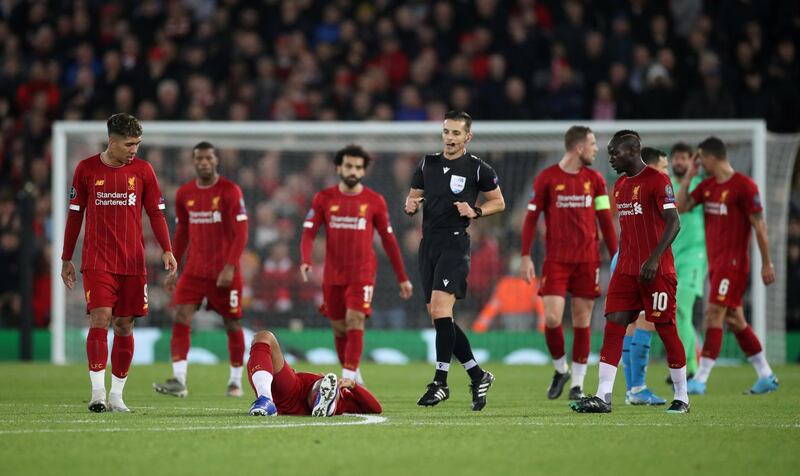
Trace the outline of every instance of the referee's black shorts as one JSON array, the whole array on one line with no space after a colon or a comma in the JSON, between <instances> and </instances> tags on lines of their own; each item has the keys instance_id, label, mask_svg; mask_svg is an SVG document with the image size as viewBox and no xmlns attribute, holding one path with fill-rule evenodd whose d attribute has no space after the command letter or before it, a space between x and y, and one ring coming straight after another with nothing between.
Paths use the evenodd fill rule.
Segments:
<instances>
[{"instance_id":1,"label":"referee's black shorts","mask_svg":"<svg viewBox=\"0 0 800 476\"><path fill-rule=\"evenodd\" d=\"M458 299L462 299L466 296L467 286L467 279L470 268L470 239L465 229L446 229L426 233L421 240L418 256L418 262L426 303L430 303L433 289L453 294Z\"/></svg>"}]
</instances>

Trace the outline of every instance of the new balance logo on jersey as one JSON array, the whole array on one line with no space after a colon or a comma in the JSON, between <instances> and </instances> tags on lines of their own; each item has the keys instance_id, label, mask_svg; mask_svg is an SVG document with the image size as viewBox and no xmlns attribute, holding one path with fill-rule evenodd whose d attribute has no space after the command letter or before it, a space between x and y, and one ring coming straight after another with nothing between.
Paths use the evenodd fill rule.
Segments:
<instances>
[{"instance_id":1,"label":"new balance logo on jersey","mask_svg":"<svg viewBox=\"0 0 800 476\"><path fill-rule=\"evenodd\" d=\"M443 167L443 170L444 174L449 173L447 172L451 169L448 167Z\"/></svg>"},{"instance_id":2,"label":"new balance logo on jersey","mask_svg":"<svg viewBox=\"0 0 800 476\"><path fill-rule=\"evenodd\" d=\"M447 287L450 281L447 279L443 279L443 283L445 287Z\"/></svg>"}]
</instances>

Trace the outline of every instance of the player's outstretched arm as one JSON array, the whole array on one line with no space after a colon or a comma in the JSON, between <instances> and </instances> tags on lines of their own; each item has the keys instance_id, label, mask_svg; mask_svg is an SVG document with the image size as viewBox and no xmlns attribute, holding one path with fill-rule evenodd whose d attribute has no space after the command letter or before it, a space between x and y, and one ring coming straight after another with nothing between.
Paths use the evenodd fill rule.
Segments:
<instances>
[{"instance_id":1,"label":"player's outstretched arm","mask_svg":"<svg viewBox=\"0 0 800 476\"><path fill-rule=\"evenodd\" d=\"M758 212L753 214L749 215L749 220L755 231L756 238L762 261L762 268L761 273L764 284L769 285L775 281L775 276L774 267L771 261L769 253L767 226L762 212Z\"/></svg>"},{"instance_id":2,"label":"player's outstretched arm","mask_svg":"<svg viewBox=\"0 0 800 476\"><path fill-rule=\"evenodd\" d=\"M661 216L665 222L665 226L663 234L656 247L650 256L641 267L640 274L640 278L645 281L650 281L655 278L661 256L671 244L680 230L680 220L678 212L675 208L661 210Z\"/></svg>"}]
</instances>

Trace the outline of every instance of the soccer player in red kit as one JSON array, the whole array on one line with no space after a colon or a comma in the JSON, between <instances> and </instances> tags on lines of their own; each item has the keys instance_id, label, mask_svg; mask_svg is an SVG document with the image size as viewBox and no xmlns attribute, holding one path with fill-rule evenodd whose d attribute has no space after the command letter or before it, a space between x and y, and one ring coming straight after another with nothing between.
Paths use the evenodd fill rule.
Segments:
<instances>
[{"instance_id":1,"label":"soccer player in red kit","mask_svg":"<svg viewBox=\"0 0 800 476\"><path fill-rule=\"evenodd\" d=\"M338 379L334 373L325 374L301 372L296 372L284 358L277 339L271 331L261 331L254 336L247 365L249 380L256 394L256 399L252 404L248 414L255 416L296 415L309 415L317 417L328 417L345 413L376 414L382 412L382 407L373 394L352 379L346 378Z\"/></svg>"},{"instance_id":2,"label":"soccer player in red kit","mask_svg":"<svg viewBox=\"0 0 800 476\"><path fill-rule=\"evenodd\" d=\"M616 133L608 145L611 166L619 173L626 174L615 183L614 200L621 227L618 263L609 285L605 309L606 323L600 356L598 389L595 396L588 396L569 404L574 411L582 413L611 413L611 395L618 365L620 361L627 326L638 318L640 311L644 311L648 321L653 322L665 348L671 377L674 385L674 398L667 412L672 413L689 413L689 406L686 385L686 356L675 325L677 279L670 245L680 230L680 220L675 203L675 197L669 177L644 164L641 157L641 139L635 131L624 130Z\"/></svg>"},{"instance_id":3,"label":"soccer player in red kit","mask_svg":"<svg viewBox=\"0 0 800 476\"><path fill-rule=\"evenodd\" d=\"M337 152L334 158L339 183L316 194L303 224L304 229L301 240L301 262L300 269L303 280L307 281L312 265L311 257L314 238L320 226L324 226L326 234L326 250L323 280L324 301L321 312L330 319L335 339L335 346L342 368L342 379L360 380L359 365L363 350L363 336L366 318L370 316L377 264L373 246L374 231L378 232L399 283L401 299L409 299L412 294L412 285L408 279L398 244L389 221L387 206L384 197L360 183L371 158L361 146L350 145Z\"/></svg>"},{"instance_id":4,"label":"soccer player in red kit","mask_svg":"<svg viewBox=\"0 0 800 476\"><path fill-rule=\"evenodd\" d=\"M778 389L778 381L768 363L765 354L757 337L745 319L742 302L747 285L750 266L748 249L750 241L751 226L754 230L762 260L761 278L767 286L775 280L774 269L769 255L767 229L757 185L749 178L734 170L727 158L726 148L723 141L713 136L700 143L693 165L683 179L677 202L680 212L690 210L698 204L703 204L710 283L709 304L706 315L706 334L697 373L689 383L689 392L695 394L705 394L707 380L721 349L724 321L733 332L742 350L757 372L758 379L748 393L755 394L769 393ZM690 194L686 193L689 183L698 172L701 165L709 175Z\"/></svg>"},{"instance_id":5,"label":"soccer player in red kit","mask_svg":"<svg viewBox=\"0 0 800 476\"><path fill-rule=\"evenodd\" d=\"M207 300L207 308L221 314L227 332L230 367L227 396L242 397L242 374L245 345L243 332L240 322L242 315L241 301L243 284L239 268L239 262L248 238L248 218L241 190L235 183L219 175L217 171L218 161L213 144L201 141L192 149L192 161L197 177L178 188L175 201L176 211L175 256L179 264L188 246L187 260L180 278L175 275L166 280L166 289L174 293L172 302L177 306L172 329L171 348L173 377L162 383L154 383L154 389L160 393L182 397L187 396L187 357L190 347L191 321L203 300Z\"/></svg>"},{"instance_id":6,"label":"soccer player in red kit","mask_svg":"<svg viewBox=\"0 0 800 476\"><path fill-rule=\"evenodd\" d=\"M107 122L109 142L106 150L79 162L74 173L64 240L61 277L67 287L72 290L77 278L74 266L71 261L85 213L86 217L81 267L90 326L86 344L92 392L88 408L94 412L129 412L122 396L134 351L133 320L148 313L146 268L142 223L142 208L148 214L153 232L163 251L162 261L170 276L174 275L177 265L171 250L169 233L164 214L165 206L154 170L149 163L135 156L141 142L142 129L136 118L123 112L110 117ZM107 399L105 387L105 370L108 357L107 331L110 323L114 328L114 340L111 354L112 368L112 385Z\"/></svg>"},{"instance_id":7,"label":"soccer player in red kit","mask_svg":"<svg viewBox=\"0 0 800 476\"><path fill-rule=\"evenodd\" d=\"M547 393L549 400L560 396L566 383L572 378L569 400L577 400L583 396L583 385L590 349L590 322L594 299L600 296L599 277L600 262L596 219L600 225L609 255L613 257L617 250L617 239L611 215L605 180L598 172L589 168L594 161L598 150L594 133L586 126L572 126L565 134L566 153L558 163L544 169L536 178L522 231L522 255L520 275L530 283L535 277L535 270L530 254L539 215L544 211L547 228L545 257L539 293L543 298L545 314L545 338L556 370ZM574 336L572 359L572 376L569 371L566 358L562 322L567 292L572 294L572 315Z\"/></svg>"}]
</instances>

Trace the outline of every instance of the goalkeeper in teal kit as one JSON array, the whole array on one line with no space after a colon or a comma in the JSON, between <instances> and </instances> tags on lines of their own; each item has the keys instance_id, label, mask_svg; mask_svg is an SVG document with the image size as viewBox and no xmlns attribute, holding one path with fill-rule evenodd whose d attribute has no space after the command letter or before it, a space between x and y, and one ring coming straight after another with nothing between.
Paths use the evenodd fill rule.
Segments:
<instances>
[{"instance_id":1,"label":"goalkeeper in teal kit","mask_svg":"<svg viewBox=\"0 0 800 476\"><path fill-rule=\"evenodd\" d=\"M696 332L693 323L693 310L696 299L703 297L705 280L708 268L705 245L705 233L702 207L696 207L690 211L680 214L681 230L672 244L672 249L678 281L676 298L677 304L676 322L680 338L686 351L688 376L694 375L697 370ZM672 148L670 153L671 179L676 195L681 185L681 180L691 166L692 151L690 146L682 142L678 142ZM688 193L692 191L701 181L701 177L693 177Z\"/></svg>"}]
</instances>

